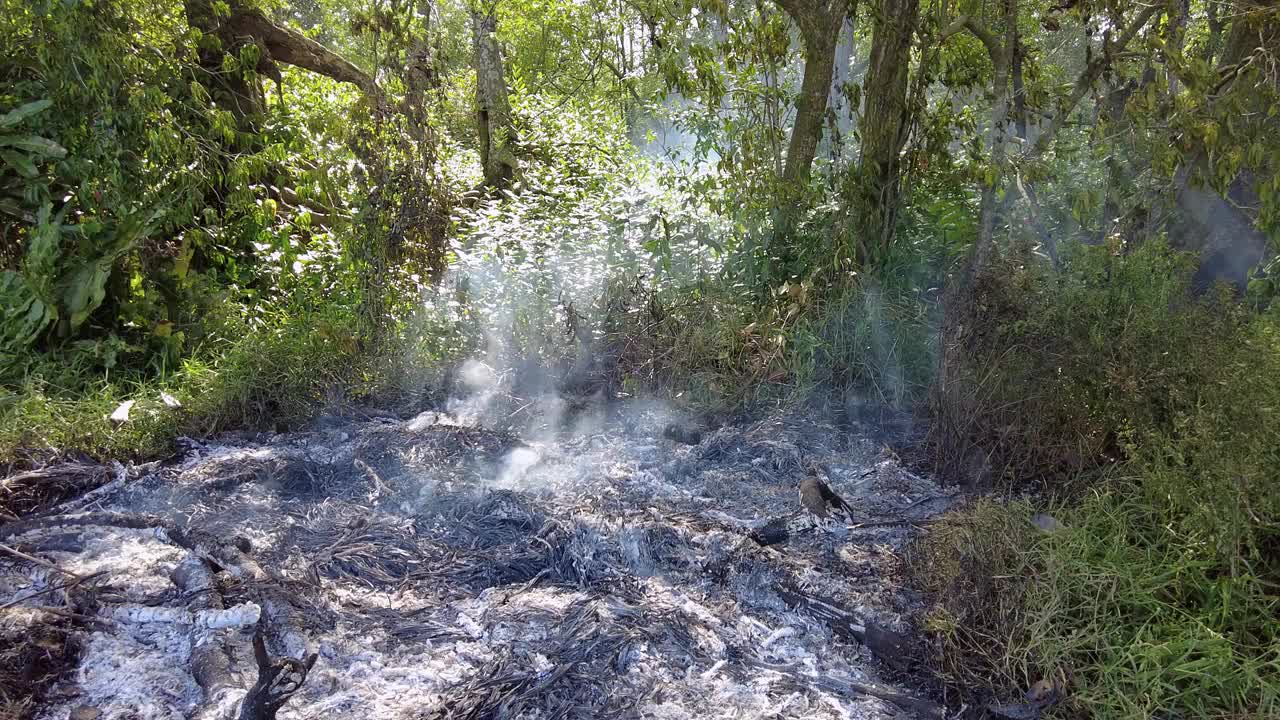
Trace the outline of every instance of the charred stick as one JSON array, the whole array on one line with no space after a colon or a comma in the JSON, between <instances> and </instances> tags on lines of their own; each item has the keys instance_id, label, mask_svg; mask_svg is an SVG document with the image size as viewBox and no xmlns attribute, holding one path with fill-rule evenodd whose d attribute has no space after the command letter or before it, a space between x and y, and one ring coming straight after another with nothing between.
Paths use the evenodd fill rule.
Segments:
<instances>
[{"instance_id":1,"label":"charred stick","mask_svg":"<svg viewBox=\"0 0 1280 720\"><path fill-rule=\"evenodd\" d=\"M0 606L0 610L10 608L43 595L59 591L72 589L83 583L97 578L106 574L106 570L83 576L73 576L74 579L70 582L52 586L41 590L26 596L17 597L10 601Z\"/></svg>"},{"instance_id":2,"label":"charred stick","mask_svg":"<svg viewBox=\"0 0 1280 720\"><path fill-rule=\"evenodd\" d=\"M795 663L778 665L755 660L754 664L763 669L785 674L787 678L800 687L804 687L812 685L842 695L861 695L873 697L885 701L928 720L943 720L945 712L943 707L931 701L878 685L858 682L848 678L835 678L828 676L814 676L803 674L804 667Z\"/></svg>"},{"instance_id":3,"label":"charred stick","mask_svg":"<svg viewBox=\"0 0 1280 720\"><path fill-rule=\"evenodd\" d=\"M7 553L11 555L54 571L75 579L80 580L81 576L57 566L50 562L29 554L23 552L4 544L0 544L0 551Z\"/></svg>"},{"instance_id":4,"label":"charred stick","mask_svg":"<svg viewBox=\"0 0 1280 720\"><path fill-rule=\"evenodd\" d=\"M830 690L846 694L858 694L871 696L890 703L902 709L915 713L917 716L931 720L944 720L945 711L943 707L928 700L885 688L845 679L837 680L829 678L816 679L816 684Z\"/></svg>"},{"instance_id":5,"label":"charred stick","mask_svg":"<svg viewBox=\"0 0 1280 720\"><path fill-rule=\"evenodd\" d=\"M253 643L258 672L257 680L249 690L241 706L238 720L275 720L277 712L303 685L318 656L315 652L302 660L282 656L273 658L268 654L261 626L255 635Z\"/></svg>"},{"instance_id":6,"label":"charred stick","mask_svg":"<svg viewBox=\"0 0 1280 720\"><path fill-rule=\"evenodd\" d=\"M115 626L114 622L106 618L91 616L79 613L72 612L58 608L39 606L28 609L34 612L46 614L69 619L88 624L94 624L106 628L111 628Z\"/></svg>"},{"instance_id":7,"label":"charred stick","mask_svg":"<svg viewBox=\"0 0 1280 720\"><path fill-rule=\"evenodd\" d=\"M171 521L159 516L118 512L99 511L68 514L21 520L0 526L0 540L32 532L69 527L83 527L92 526L113 527L129 529L162 529L172 534L178 529Z\"/></svg>"}]
</instances>

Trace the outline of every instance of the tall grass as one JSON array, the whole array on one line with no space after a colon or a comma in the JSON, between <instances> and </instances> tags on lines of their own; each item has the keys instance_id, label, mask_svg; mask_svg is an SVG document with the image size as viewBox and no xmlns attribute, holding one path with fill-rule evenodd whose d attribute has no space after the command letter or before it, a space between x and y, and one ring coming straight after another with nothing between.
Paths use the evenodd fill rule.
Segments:
<instances>
[{"instance_id":1,"label":"tall grass","mask_svg":"<svg viewBox=\"0 0 1280 720\"><path fill-rule=\"evenodd\" d=\"M1028 503L980 503L943 523L917 547L912 567L936 601L929 624L941 640L940 668L957 684L1023 688L1040 678L1061 678L1069 690L1062 714L1102 718L1173 717L1280 717L1280 420L1280 310L1255 315L1226 294L1192 297L1187 259L1154 240L1128 254L1095 247L1079 251L1062 277L1040 281L1016 278L985 297L994 314L961 376L988 378L989 387L968 426L974 440L1002 459L1007 484L1038 477L1062 529L1047 533L1032 530ZM1069 443L1039 443L1066 434Z\"/></svg>"}]
</instances>

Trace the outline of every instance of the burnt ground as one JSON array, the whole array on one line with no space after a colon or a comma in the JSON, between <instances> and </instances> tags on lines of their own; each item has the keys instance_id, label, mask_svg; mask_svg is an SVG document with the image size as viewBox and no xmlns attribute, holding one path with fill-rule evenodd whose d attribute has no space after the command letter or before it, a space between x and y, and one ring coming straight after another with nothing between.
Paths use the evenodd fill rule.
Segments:
<instances>
[{"instance_id":1,"label":"burnt ground","mask_svg":"<svg viewBox=\"0 0 1280 720\"><path fill-rule=\"evenodd\" d=\"M635 405L576 423L573 430L527 440L430 412L409 420L377 419L294 433L184 442L185 452L167 464L115 469L112 480L28 524L0 527L0 543L29 557L0 554L0 635L7 639L55 625L77 652L40 701L35 717L102 719L249 716L239 706L265 660L317 656L304 681L278 712L281 718L838 718L941 717L910 672L907 618L919 607L903 586L898 555L921 521L948 508L955 494L908 470L870 436L795 414L669 439L667 413ZM857 512L853 529L835 536L796 522L798 479L815 463ZM791 528L788 541L763 548L749 536L769 520ZM254 657L255 634L267 653Z\"/></svg>"}]
</instances>

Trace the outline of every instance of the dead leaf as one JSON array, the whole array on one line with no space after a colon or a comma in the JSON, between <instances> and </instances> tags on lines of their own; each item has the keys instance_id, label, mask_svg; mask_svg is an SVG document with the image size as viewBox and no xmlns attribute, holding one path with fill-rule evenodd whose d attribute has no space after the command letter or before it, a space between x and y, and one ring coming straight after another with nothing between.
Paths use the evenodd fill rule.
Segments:
<instances>
[{"instance_id":1,"label":"dead leaf","mask_svg":"<svg viewBox=\"0 0 1280 720\"><path fill-rule=\"evenodd\" d=\"M109 417L109 420L116 425L122 425L129 422L131 410L137 401L131 400L127 400L120 404Z\"/></svg>"},{"instance_id":2,"label":"dead leaf","mask_svg":"<svg viewBox=\"0 0 1280 720\"><path fill-rule=\"evenodd\" d=\"M1044 513L1040 513L1032 516L1031 520L1031 524L1043 533L1054 533L1065 529L1065 526L1052 516Z\"/></svg>"}]
</instances>

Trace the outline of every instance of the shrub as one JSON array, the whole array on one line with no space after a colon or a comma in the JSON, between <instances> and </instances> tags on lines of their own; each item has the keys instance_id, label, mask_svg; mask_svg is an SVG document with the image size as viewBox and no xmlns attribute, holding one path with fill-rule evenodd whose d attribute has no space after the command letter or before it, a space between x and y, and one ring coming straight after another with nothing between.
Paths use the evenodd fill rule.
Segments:
<instances>
[{"instance_id":1,"label":"shrub","mask_svg":"<svg viewBox=\"0 0 1280 720\"><path fill-rule=\"evenodd\" d=\"M1048 534L1031 531L1028 504L981 504L952 517L916 548L913 568L936 602L929 622L940 638L940 668L950 680L967 685L985 680L1010 689L1050 676L1069 678L1069 712L1101 718L1153 717L1260 717L1280 714L1280 509L1280 417L1280 313L1252 314L1225 293L1196 298L1189 292L1188 261L1156 241L1125 253L1113 248L1079 248L1061 278L1011 275L983 290L983 301L994 316L978 336L964 376L987 378L969 433L1002 460L1008 482L1058 472L1070 482L1043 485L1061 504L1050 512L1065 528ZM1045 442L1065 434L1069 443Z\"/></svg>"}]
</instances>

